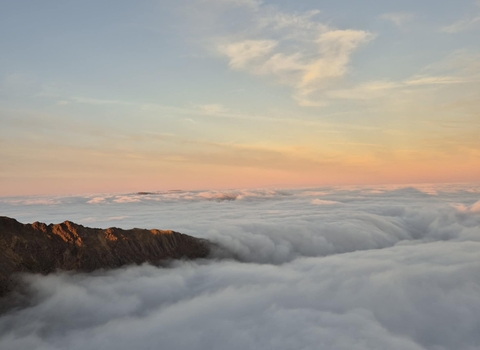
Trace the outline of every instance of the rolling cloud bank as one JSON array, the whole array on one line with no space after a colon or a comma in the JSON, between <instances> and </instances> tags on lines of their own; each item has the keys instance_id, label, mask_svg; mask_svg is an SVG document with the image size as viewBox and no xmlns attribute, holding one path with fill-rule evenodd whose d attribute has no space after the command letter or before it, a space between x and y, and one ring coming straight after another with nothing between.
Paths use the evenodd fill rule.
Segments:
<instances>
[{"instance_id":1,"label":"rolling cloud bank","mask_svg":"<svg viewBox=\"0 0 480 350\"><path fill-rule=\"evenodd\" d=\"M0 212L24 222L60 222L67 219L86 225L105 228L111 226L171 229L213 241L233 254L238 260L221 259L173 262L168 269L144 265L87 274L28 275L24 277L32 296L31 304L0 315L0 349L7 349L314 349L480 349L480 187L463 185L404 187L352 187L291 190L211 191L177 191L119 195L115 194L61 197L0 197Z\"/></svg>"}]
</instances>

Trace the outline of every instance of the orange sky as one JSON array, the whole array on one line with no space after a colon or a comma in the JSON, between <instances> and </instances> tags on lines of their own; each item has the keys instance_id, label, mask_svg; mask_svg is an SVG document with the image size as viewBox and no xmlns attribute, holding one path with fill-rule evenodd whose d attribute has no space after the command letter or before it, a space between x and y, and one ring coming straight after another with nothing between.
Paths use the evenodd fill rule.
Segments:
<instances>
[{"instance_id":1,"label":"orange sky","mask_svg":"<svg viewBox=\"0 0 480 350\"><path fill-rule=\"evenodd\" d=\"M434 14L421 2L404 2L402 12L387 1L366 8L353 3L347 7L336 1L267 4L255 1L180 1L152 7L146 3L120 3L114 9L95 4L97 13L72 2L51 9L35 4L46 16L40 16L13 1L0 12L0 30L9 34L0 37L0 196L93 192L264 187L285 187L358 184L470 182L480 179L480 48L478 44L480 7L474 2L461 6L446 1L438 3Z\"/></svg>"}]
</instances>

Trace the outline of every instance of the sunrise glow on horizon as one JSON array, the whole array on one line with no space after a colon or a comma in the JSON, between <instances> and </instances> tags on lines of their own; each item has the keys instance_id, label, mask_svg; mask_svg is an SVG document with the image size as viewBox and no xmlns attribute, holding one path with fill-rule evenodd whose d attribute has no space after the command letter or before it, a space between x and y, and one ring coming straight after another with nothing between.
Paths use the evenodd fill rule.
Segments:
<instances>
[{"instance_id":1,"label":"sunrise glow on horizon","mask_svg":"<svg viewBox=\"0 0 480 350\"><path fill-rule=\"evenodd\" d=\"M239 188L477 182L480 177L480 1L363 1L343 0L309 1L205 0L149 1L2 2L0 16L0 196L105 192Z\"/></svg>"}]
</instances>

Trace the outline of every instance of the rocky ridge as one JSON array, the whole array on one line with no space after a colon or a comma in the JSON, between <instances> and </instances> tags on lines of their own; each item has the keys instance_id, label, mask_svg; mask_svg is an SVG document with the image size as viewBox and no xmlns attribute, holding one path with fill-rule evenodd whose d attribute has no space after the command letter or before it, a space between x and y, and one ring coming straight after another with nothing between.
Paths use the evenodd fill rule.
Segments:
<instances>
[{"instance_id":1,"label":"rocky ridge","mask_svg":"<svg viewBox=\"0 0 480 350\"><path fill-rule=\"evenodd\" d=\"M15 274L22 272L47 274L59 270L64 270L88 272L98 269L108 269L130 264L140 264L146 262L153 264L158 264L170 259L191 259L207 257L210 251L210 245L208 241L172 231L137 229L125 230L118 228L110 228L106 229L90 228L68 221L58 224L47 225L38 221L31 224L23 224L14 219L0 216L0 296L5 295L12 287Z\"/></svg>"}]
</instances>

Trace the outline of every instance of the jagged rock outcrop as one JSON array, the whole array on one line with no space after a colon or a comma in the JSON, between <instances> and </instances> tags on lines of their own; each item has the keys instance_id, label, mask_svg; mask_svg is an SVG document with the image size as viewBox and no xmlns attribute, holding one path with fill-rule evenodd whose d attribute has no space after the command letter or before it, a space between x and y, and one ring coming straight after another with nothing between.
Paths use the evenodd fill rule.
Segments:
<instances>
[{"instance_id":1,"label":"jagged rock outcrop","mask_svg":"<svg viewBox=\"0 0 480 350\"><path fill-rule=\"evenodd\" d=\"M47 225L43 223L23 224L13 219L6 217L0 217L0 296L6 294L12 286L12 277L15 273L24 272L47 274L59 270L91 271L102 268L114 268L129 264L140 264L145 262L156 264L169 259L187 259L204 258L209 254L210 246L208 241L172 231L137 229L125 230L118 228L101 229L85 227L68 221L58 224Z\"/></svg>"}]
</instances>

